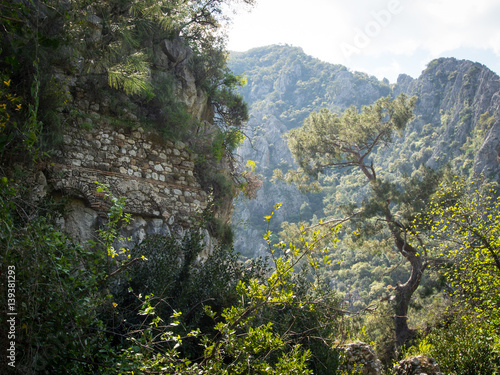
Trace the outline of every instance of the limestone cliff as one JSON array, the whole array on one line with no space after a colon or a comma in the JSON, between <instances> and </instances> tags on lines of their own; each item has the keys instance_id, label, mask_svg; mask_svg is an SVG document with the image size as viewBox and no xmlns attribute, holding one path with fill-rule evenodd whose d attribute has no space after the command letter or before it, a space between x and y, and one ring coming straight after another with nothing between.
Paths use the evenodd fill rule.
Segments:
<instances>
[{"instance_id":1,"label":"limestone cliff","mask_svg":"<svg viewBox=\"0 0 500 375\"><path fill-rule=\"evenodd\" d=\"M420 143L420 151L428 149L424 157L418 162L424 162L429 166L435 168L446 163L452 163L455 168L465 174L475 173L484 175L495 180L500 181L500 77L483 65L469 61L446 58L432 61L417 80L404 75L400 76L394 90L394 95L404 92L409 95L415 95L419 98L415 112L416 118L406 131L407 136L413 133L418 136Z\"/></svg>"},{"instance_id":2,"label":"limestone cliff","mask_svg":"<svg viewBox=\"0 0 500 375\"><path fill-rule=\"evenodd\" d=\"M270 214L275 203L283 202L283 206L275 215L274 223L279 224L271 229L275 231L280 230L279 223L284 221L295 222L301 220L309 220L314 213L322 215L322 197L318 195L309 195L301 194L296 187L282 182L270 183L274 168L290 168L293 164L293 159L283 136L290 129L301 125L303 120L313 111L326 107L338 113L350 105L363 105L371 103L380 97L389 94L390 89L387 84L363 73L349 71L346 67L325 63L304 54L300 48L285 46L270 46L251 50L245 53L234 53L230 62L230 68L237 74L244 74L249 83L241 90L250 107L250 119L247 125L246 133L248 137L238 152L242 160L254 160L256 164L256 172L262 175L264 183L255 200L247 200L241 199L236 202L233 222L237 225L235 248L246 255L265 255L267 250L261 235L266 231L266 223L263 217Z\"/></svg>"},{"instance_id":3,"label":"limestone cliff","mask_svg":"<svg viewBox=\"0 0 500 375\"><path fill-rule=\"evenodd\" d=\"M412 176L422 164L435 168L450 164L458 172L469 176L473 173L482 174L495 180L500 180L499 156L500 148L500 78L486 67L476 63L451 58L432 61L417 79L402 74L393 86L362 73L349 71L346 67L324 63L304 54L300 49L288 46L270 46L233 54L230 65L236 74L244 74L249 83L241 92L250 105L250 119L247 132L248 138L239 151L242 158L256 161L257 171L263 176L264 184L255 201L236 201L234 223L247 223L237 227L236 248L244 254L263 254L266 250L263 242L256 245L254 238L260 238L265 229L265 221L261 218L270 213L275 202L285 202L274 222L312 220L332 213L327 206L339 206L335 201L335 190L346 197L342 203L362 201L364 195L349 190L340 183L340 175L332 174L324 185L326 194L314 195L300 194L296 188L282 183L272 184L270 180L274 169L279 168L285 171L294 164L282 135L292 128L300 126L308 114L321 108L327 108L338 113L352 105L359 108L387 95L394 97L402 93L418 97L414 120L409 124L402 137L396 138L394 144L375 151L374 160L384 173L396 177L402 173ZM281 229L277 225L273 230Z\"/></svg>"}]
</instances>

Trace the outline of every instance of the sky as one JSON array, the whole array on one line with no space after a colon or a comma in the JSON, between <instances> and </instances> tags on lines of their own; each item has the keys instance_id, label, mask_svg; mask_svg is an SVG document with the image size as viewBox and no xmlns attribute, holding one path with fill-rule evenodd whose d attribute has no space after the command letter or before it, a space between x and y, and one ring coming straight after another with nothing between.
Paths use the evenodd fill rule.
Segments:
<instances>
[{"instance_id":1,"label":"sky","mask_svg":"<svg viewBox=\"0 0 500 375\"><path fill-rule=\"evenodd\" d=\"M398 75L403 73L417 78L429 62L438 57L453 57L475 61L485 65L496 73L500 73L500 0L256 0L257 4L252 8L239 8L228 28L228 50L242 52L257 47L275 44L286 44L302 48L305 53L326 62L344 65L353 71L365 72L380 79L387 78L392 83L396 82Z\"/></svg>"}]
</instances>

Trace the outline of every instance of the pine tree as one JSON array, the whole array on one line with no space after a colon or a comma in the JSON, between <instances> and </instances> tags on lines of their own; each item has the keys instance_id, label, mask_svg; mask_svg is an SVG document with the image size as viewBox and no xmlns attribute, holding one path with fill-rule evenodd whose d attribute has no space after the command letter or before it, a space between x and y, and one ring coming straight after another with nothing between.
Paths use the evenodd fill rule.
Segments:
<instances>
[{"instance_id":1,"label":"pine tree","mask_svg":"<svg viewBox=\"0 0 500 375\"><path fill-rule=\"evenodd\" d=\"M319 175L332 170L358 169L370 185L370 193L360 207L351 207L348 216L350 221L365 228L366 232L370 234L382 229L379 223L384 223L385 228L392 239L395 248L411 266L411 273L406 282L396 285L394 319L397 345L401 346L412 336L407 315L411 297L419 285L427 265L425 254L409 241L410 225L415 214L428 200L429 195L434 191L438 175L429 170L423 170L425 178L409 180L405 186L399 186L384 179L383 173L372 163L371 152L392 142L395 133L401 135L407 123L412 119L416 98L408 98L402 94L393 101L388 97L379 99L372 105L363 107L360 112L353 106L349 108L340 116L336 115L325 109L311 114L305 121L302 127L291 130L287 136L289 147L299 167L297 170L288 172L283 178L289 182L299 182L303 188L307 177L318 179ZM323 221L324 225L331 223L339 223L338 219Z\"/></svg>"}]
</instances>

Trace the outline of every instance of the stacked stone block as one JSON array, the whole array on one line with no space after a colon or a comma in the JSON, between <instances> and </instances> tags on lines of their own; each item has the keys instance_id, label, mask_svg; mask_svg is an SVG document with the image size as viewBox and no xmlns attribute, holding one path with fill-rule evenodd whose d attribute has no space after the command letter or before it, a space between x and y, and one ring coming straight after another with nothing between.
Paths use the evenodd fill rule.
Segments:
<instances>
[{"instance_id":1,"label":"stacked stone block","mask_svg":"<svg viewBox=\"0 0 500 375\"><path fill-rule=\"evenodd\" d=\"M127 197L125 211L132 214L172 221L174 217L176 222L188 226L192 223L197 214L207 206L207 194L202 189L194 175L194 162L196 155L189 151L184 143L166 141L153 131L118 129L108 126L102 126L88 130L76 127L64 129L63 146L48 167L52 184L57 189L83 198L90 207L101 213L109 209L109 204L96 191L95 180L108 185L116 197L123 196Z\"/></svg>"}]
</instances>

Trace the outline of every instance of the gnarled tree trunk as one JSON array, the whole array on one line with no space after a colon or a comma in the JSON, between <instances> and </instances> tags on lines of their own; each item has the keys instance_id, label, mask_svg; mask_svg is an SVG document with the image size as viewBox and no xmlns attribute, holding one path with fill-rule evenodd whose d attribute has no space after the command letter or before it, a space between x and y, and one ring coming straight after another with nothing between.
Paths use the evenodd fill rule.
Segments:
<instances>
[{"instance_id":1,"label":"gnarled tree trunk","mask_svg":"<svg viewBox=\"0 0 500 375\"><path fill-rule=\"evenodd\" d=\"M406 229L395 223L390 212L387 207L386 215L386 219L397 249L406 259L411 264L411 273L407 281L403 284L398 284L396 288L395 304L395 313L394 317L396 341L398 347L402 346L413 336L413 332L408 326L408 310L410 301L413 294L420 284L423 273L427 265L422 255L412 246L406 242L406 237L403 239L400 232Z\"/></svg>"},{"instance_id":2,"label":"gnarled tree trunk","mask_svg":"<svg viewBox=\"0 0 500 375\"><path fill-rule=\"evenodd\" d=\"M403 345L414 335L408 326L408 317L407 317L410 300L413 294L418 287L420 283L423 272L425 268L425 264L420 256L414 254L404 257L411 263L412 269L409 279L403 284L398 284L396 288L396 293L395 304L396 302L394 319L395 325L396 343L399 347Z\"/></svg>"}]
</instances>

